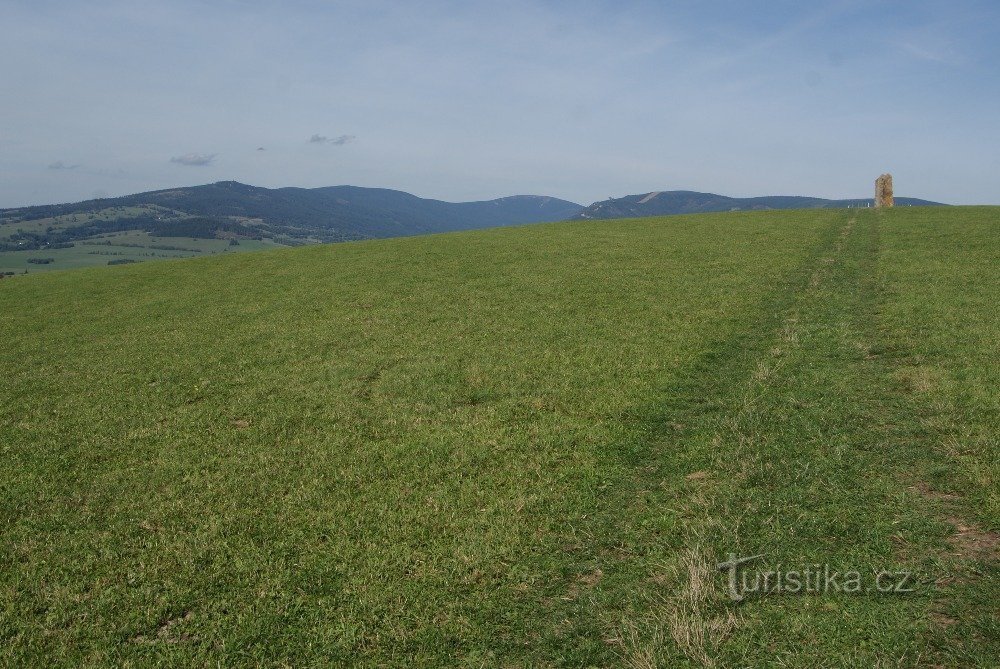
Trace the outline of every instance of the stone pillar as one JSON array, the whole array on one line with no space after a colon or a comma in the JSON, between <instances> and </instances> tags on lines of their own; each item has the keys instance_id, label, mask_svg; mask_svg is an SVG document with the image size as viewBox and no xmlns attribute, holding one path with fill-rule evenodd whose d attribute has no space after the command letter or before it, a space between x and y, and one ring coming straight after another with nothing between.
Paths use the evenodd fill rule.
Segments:
<instances>
[{"instance_id":1,"label":"stone pillar","mask_svg":"<svg viewBox=\"0 0 1000 669\"><path fill-rule=\"evenodd\" d=\"M892 178L891 174L886 173L879 176L875 183L875 198L874 203L876 208L887 207L893 207L894 203Z\"/></svg>"}]
</instances>

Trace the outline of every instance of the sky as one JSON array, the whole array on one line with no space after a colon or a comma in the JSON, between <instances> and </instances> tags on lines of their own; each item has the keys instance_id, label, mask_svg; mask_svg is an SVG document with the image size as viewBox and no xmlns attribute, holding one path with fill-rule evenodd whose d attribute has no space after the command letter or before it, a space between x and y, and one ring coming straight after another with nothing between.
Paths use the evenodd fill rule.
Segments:
<instances>
[{"instance_id":1,"label":"sky","mask_svg":"<svg viewBox=\"0 0 1000 669\"><path fill-rule=\"evenodd\" d=\"M1000 4L996 0L931 2L716 2L712 0L586 2L360 1L93 1L0 0L0 207L55 203L227 180L269 187L351 185L392 188L452 202L522 194L550 195L585 204L612 197L663 190L697 190L733 196L778 195L872 197L874 179L886 170L894 175L896 194L959 204L1000 204Z\"/></svg>"}]
</instances>

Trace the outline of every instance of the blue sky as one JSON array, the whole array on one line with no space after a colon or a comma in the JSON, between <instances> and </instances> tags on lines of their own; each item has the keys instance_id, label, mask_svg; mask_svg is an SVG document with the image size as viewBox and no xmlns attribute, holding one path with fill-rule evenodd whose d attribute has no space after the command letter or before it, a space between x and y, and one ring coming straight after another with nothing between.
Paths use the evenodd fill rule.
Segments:
<instances>
[{"instance_id":1,"label":"blue sky","mask_svg":"<svg viewBox=\"0 0 1000 669\"><path fill-rule=\"evenodd\" d=\"M990 2L633 2L390 2L375 0L340 2L141 2L61 2L0 0L0 207L68 201L230 179L269 187L349 184L395 188L447 200L484 199L522 193L554 195L586 204L606 197L668 189L702 190L737 196L786 194L850 197L870 196L874 178L884 170L894 173L897 193L955 203L1000 203L1000 3Z\"/></svg>"}]
</instances>

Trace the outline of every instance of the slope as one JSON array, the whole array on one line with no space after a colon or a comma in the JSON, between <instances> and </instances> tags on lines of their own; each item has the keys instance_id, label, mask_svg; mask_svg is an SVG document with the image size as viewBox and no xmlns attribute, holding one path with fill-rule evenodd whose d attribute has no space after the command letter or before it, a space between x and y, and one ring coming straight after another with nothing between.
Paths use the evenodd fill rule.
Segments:
<instances>
[{"instance_id":1,"label":"slope","mask_svg":"<svg viewBox=\"0 0 1000 669\"><path fill-rule=\"evenodd\" d=\"M385 666L639 666L782 665L988 666L1000 648L993 612L998 580L992 541L997 530L996 355L1000 317L986 306L997 291L996 208L765 212L544 225L45 275L0 283L0 367L1 519L0 656L9 664L314 664ZM762 566L828 563L842 569L912 571L915 592L899 595L832 593L725 600L725 580L710 570L730 552L766 555Z\"/></svg>"}]
</instances>

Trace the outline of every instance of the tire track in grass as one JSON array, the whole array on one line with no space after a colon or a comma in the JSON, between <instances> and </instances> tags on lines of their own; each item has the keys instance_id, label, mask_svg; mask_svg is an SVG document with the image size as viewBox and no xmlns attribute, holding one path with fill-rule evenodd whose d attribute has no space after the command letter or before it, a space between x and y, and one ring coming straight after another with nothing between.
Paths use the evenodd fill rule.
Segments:
<instances>
[{"instance_id":1,"label":"tire track in grass","mask_svg":"<svg viewBox=\"0 0 1000 669\"><path fill-rule=\"evenodd\" d=\"M676 383L665 391L665 403L651 412L652 433L660 435L652 456L657 460L645 473L658 480L659 503L669 506L681 520L685 541L680 545L666 545L646 561L654 571L648 580L657 587L638 594L639 604L626 614L614 637L621 647L620 654L623 663L636 667L670 666L686 661L713 667L716 647L737 627L737 611L720 605L712 546L716 537L729 532L720 514L709 511L719 505L717 487L725 481L730 455L747 447L748 437L739 426L759 415L761 389L781 370L783 349L798 346L799 320L797 305L802 292L819 287L856 222L852 219L837 218L824 234L816 249L759 310L760 320L745 326L730 338L718 342Z\"/></svg>"},{"instance_id":2,"label":"tire track in grass","mask_svg":"<svg viewBox=\"0 0 1000 669\"><path fill-rule=\"evenodd\" d=\"M555 532L537 536L538 544L524 561L516 565L516 576L504 579L500 588L478 601L471 621L489 634L490 656L511 666L620 666L618 651L622 642L616 628L621 612L630 608L636 591L643 591L657 571L654 566L667 558L681 543L672 510L664 512L666 498L675 499L675 485L687 485L683 477L674 477L675 468L663 466L650 435L656 429L685 432L672 424L662 406L622 404L621 413L589 417L622 427L615 436L594 447L594 470L601 473L582 497L584 505ZM701 361L685 346L683 366L665 365L667 377L685 376L680 385L665 389L674 395L690 385L697 390L669 401L700 403L700 382L730 353L742 355L743 347L754 344L743 323L772 318L774 311L769 303L775 292L781 300L789 283L797 286L809 280L803 260L828 248L841 224L839 213L826 211L788 220L791 225L780 231L772 221L748 219L739 223L752 227L752 244L745 248L723 245L724 254L711 258L723 274L711 284L722 290L745 283L728 276L746 267L762 280L739 305L736 296L718 300L725 310L712 319L718 326L698 332L706 341L693 343L704 354ZM755 251L770 258L778 255L775 239L791 241L790 259L781 262L781 271L754 269ZM663 318L684 318L684 313L667 314L651 312L649 328L663 327ZM667 277L667 285L682 289L688 283ZM704 267L691 268L696 276L705 276ZM664 346L667 356L683 354ZM801 221L803 231L788 230ZM742 339L730 352L735 337ZM699 291L714 302L713 294Z\"/></svg>"},{"instance_id":3,"label":"tire track in grass","mask_svg":"<svg viewBox=\"0 0 1000 669\"><path fill-rule=\"evenodd\" d=\"M687 426L680 435L661 430L661 473L671 478L674 498L662 497L680 516L685 544L666 555L652 580L662 586L639 594L639 605L621 625L622 660L634 667L672 666L684 662L698 666L924 666L940 644L932 613L940 596L935 584L948 569L933 557L949 536L931 505L899 484L901 476L927 457L912 399L900 393L885 339L876 324L881 297L878 272L879 220L875 213L845 220L805 270L805 278L774 299L773 314L720 348L700 369L706 375L674 393L662 419ZM743 556L765 554L766 569L828 564L841 571L856 570L870 576L880 570L913 572L917 592L895 596L837 594L761 597L737 605L726 601L714 566L730 552Z\"/></svg>"}]
</instances>

